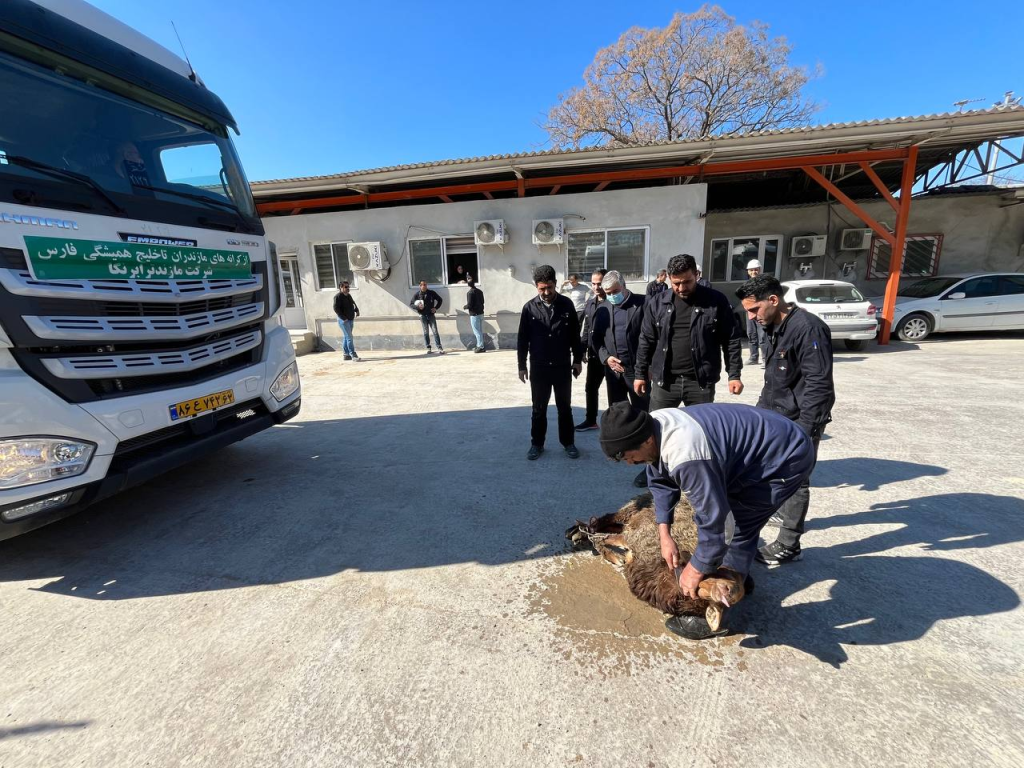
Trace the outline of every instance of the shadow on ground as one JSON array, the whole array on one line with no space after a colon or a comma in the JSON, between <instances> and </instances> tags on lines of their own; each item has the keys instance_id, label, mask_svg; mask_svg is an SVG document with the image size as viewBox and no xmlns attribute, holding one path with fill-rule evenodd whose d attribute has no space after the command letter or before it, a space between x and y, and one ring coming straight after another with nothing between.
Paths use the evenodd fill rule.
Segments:
<instances>
[{"instance_id":1,"label":"shadow on ground","mask_svg":"<svg viewBox=\"0 0 1024 768\"><path fill-rule=\"evenodd\" d=\"M899 547L916 547L929 552L954 552L1022 541L1024 537L1024 503L1020 499L983 494L963 493L938 495L874 505L864 512L807 521L807 531L859 525L895 525L899 527L828 548L805 548L803 561L772 570L756 567L757 596L746 605L734 629L754 634L740 643L749 648L782 645L793 646L837 668L848 659L844 645L883 645L918 639L940 620L1007 612L1021 605L1017 592L985 571L951 557L891 555L883 554ZM834 581L826 601L784 605L786 598L824 581Z\"/></svg>"},{"instance_id":2,"label":"shadow on ground","mask_svg":"<svg viewBox=\"0 0 1024 768\"><path fill-rule=\"evenodd\" d=\"M70 729L75 730L87 727L92 723L87 720L85 721L69 722L43 721L22 726L6 727L0 727L0 741L7 739L48 732L59 730L65 730Z\"/></svg>"},{"instance_id":3,"label":"shadow on ground","mask_svg":"<svg viewBox=\"0 0 1024 768\"><path fill-rule=\"evenodd\" d=\"M613 507L631 494L634 469L604 460L593 432L577 440L583 457L575 462L567 458L557 444L554 407L550 407L548 450L537 462L528 462L530 408L521 407L290 423L275 428L123 494L71 518L0 543L0 582L52 579L42 591L90 599L123 599L302 581L349 571L373 572L428 568L463 563L501 564L556 555L563 551L564 520L592 516L595 496L579 493L585 487L614 500Z\"/></svg>"},{"instance_id":4,"label":"shadow on ground","mask_svg":"<svg viewBox=\"0 0 1024 768\"><path fill-rule=\"evenodd\" d=\"M925 477L934 477L946 474L948 470L942 466L927 465L904 461L866 457L850 457L841 459L823 459L816 464L812 478L812 485L816 487L837 487L860 486L860 490L869 491L876 491L883 485Z\"/></svg>"}]
</instances>

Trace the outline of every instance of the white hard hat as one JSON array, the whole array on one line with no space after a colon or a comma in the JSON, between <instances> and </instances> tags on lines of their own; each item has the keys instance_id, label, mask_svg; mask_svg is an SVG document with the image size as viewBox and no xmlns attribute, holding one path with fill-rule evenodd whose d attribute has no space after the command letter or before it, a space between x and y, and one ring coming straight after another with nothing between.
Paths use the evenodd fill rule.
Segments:
<instances>
[{"instance_id":1,"label":"white hard hat","mask_svg":"<svg viewBox=\"0 0 1024 768\"><path fill-rule=\"evenodd\" d=\"M746 268L747 270L756 269L762 269L762 263L757 259L752 259L747 263Z\"/></svg>"}]
</instances>

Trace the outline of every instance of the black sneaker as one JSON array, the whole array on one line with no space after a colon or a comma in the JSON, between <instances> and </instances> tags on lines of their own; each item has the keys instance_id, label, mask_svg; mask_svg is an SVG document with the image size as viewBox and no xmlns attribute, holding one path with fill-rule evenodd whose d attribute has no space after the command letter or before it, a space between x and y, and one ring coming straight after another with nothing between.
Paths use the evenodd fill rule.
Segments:
<instances>
[{"instance_id":1,"label":"black sneaker","mask_svg":"<svg viewBox=\"0 0 1024 768\"><path fill-rule=\"evenodd\" d=\"M755 556L756 560L767 565L771 568L787 563L801 560L802 554L799 543L792 547L776 541L759 549Z\"/></svg>"},{"instance_id":2,"label":"black sneaker","mask_svg":"<svg viewBox=\"0 0 1024 768\"><path fill-rule=\"evenodd\" d=\"M633 483L635 487L642 488L647 488L648 486L646 471L646 467L634 478Z\"/></svg>"},{"instance_id":3,"label":"black sneaker","mask_svg":"<svg viewBox=\"0 0 1024 768\"><path fill-rule=\"evenodd\" d=\"M712 631L709 624L704 616L683 615L670 617L665 624L666 629L682 637L692 640L703 640L727 634L729 630L723 626L716 632Z\"/></svg>"},{"instance_id":4,"label":"black sneaker","mask_svg":"<svg viewBox=\"0 0 1024 768\"><path fill-rule=\"evenodd\" d=\"M433 354L433 350L432 349L428 347L426 350L426 354L429 355Z\"/></svg>"},{"instance_id":5,"label":"black sneaker","mask_svg":"<svg viewBox=\"0 0 1024 768\"><path fill-rule=\"evenodd\" d=\"M537 459L541 455L544 450L542 446L531 445L527 455L527 459L532 461Z\"/></svg>"},{"instance_id":6,"label":"black sneaker","mask_svg":"<svg viewBox=\"0 0 1024 768\"><path fill-rule=\"evenodd\" d=\"M351 356L346 354L346 355L343 356L343 360L346 361L351 361L352 359L352 357Z\"/></svg>"},{"instance_id":7,"label":"black sneaker","mask_svg":"<svg viewBox=\"0 0 1024 768\"><path fill-rule=\"evenodd\" d=\"M598 429L599 427L596 422L584 421L579 424L575 426L575 431L580 432Z\"/></svg>"},{"instance_id":8,"label":"black sneaker","mask_svg":"<svg viewBox=\"0 0 1024 768\"><path fill-rule=\"evenodd\" d=\"M486 350L482 347L478 347L474 349L474 353L482 353Z\"/></svg>"},{"instance_id":9,"label":"black sneaker","mask_svg":"<svg viewBox=\"0 0 1024 768\"><path fill-rule=\"evenodd\" d=\"M446 354L444 349L439 348L438 353L440 355L444 355Z\"/></svg>"},{"instance_id":10,"label":"black sneaker","mask_svg":"<svg viewBox=\"0 0 1024 768\"><path fill-rule=\"evenodd\" d=\"M567 456L571 459L578 459L580 455L579 451L575 445L570 445L565 447L565 452Z\"/></svg>"}]
</instances>

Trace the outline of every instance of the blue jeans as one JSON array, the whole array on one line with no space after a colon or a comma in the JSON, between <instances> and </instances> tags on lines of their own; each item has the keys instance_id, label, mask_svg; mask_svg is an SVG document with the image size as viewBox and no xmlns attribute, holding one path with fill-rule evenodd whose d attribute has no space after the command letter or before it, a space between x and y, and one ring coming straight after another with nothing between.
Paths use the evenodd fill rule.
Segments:
<instances>
[{"instance_id":1,"label":"blue jeans","mask_svg":"<svg viewBox=\"0 0 1024 768\"><path fill-rule=\"evenodd\" d=\"M341 319L339 318L339 325L341 329L343 337L343 353L348 356L355 357L357 356L354 345L353 334L353 325L354 321Z\"/></svg>"},{"instance_id":2,"label":"blue jeans","mask_svg":"<svg viewBox=\"0 0 1024 768\"><path fill-rule=\"evenodd\" d=\"M485 344L483 333L483 315L470 315L470 321L472 330L476 338L477 348L483 348Z\"/></svg>"},{"instance_id":3,"label":"blue jeans","mask_svg":"<svg viewBox=\"0 0 1024 768\"><path fill-rule=\"evenodd\" d=\"M423 332L425 346L428 351L431 349L429 335L429 330L432 329L438 351L442 349L441 341L439 335L435 315L429 312L426 312L420 315Z\"/></svg>"}]
</instances>

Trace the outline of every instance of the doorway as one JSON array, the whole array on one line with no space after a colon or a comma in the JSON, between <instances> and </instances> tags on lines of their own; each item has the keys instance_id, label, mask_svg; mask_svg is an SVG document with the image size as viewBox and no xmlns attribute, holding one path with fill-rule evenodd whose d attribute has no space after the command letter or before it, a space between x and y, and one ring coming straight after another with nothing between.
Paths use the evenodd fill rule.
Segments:
<instances>
[{"instance_id":1,"label":"doorway","mask_svg":"<svg viewBox=\"0 0 1024 768\"><path fill-rule=\"evenodd\" d=\"M279 260L281 283L280 288L282 299L284 325L289 329L303 330L307 328L302 293L300 275L297 256L281 256Z\"/></svg>"}]
</instances>

